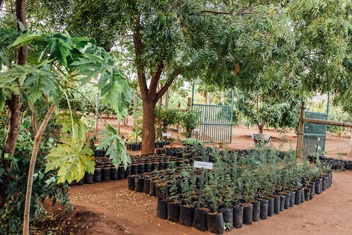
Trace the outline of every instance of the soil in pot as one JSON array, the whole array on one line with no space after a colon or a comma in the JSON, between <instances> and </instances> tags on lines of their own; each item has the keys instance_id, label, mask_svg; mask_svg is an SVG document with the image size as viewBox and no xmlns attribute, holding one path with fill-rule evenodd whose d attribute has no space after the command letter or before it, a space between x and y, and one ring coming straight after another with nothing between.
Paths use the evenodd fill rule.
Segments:
<instances>
[{"instance_id":1,"label":"soil in pot","mask_svg":"<svg viewBox=\"0 0 352 235\"><path fill-rule=\"evenodd\" d=\"M179 223L186 226L191 227L192 227L193 223L194 215L195 211L195 207L192 205L182 205L180 210Z\"/></svg>"},{"instance_id":2,"label":"soil in pot","mask_svg":"<svg viewBox=\"0 0 352 235\"><path fill-rule=\"evenodd\" d=\"M208 230L209 231L216 234L222 234L225 232L224 225L223 213L221 212L215 212L213 213L211 212L207 214L207 218Z\"/></svg>"},{"instance_id":3,"label":"soil in pot","mask_svg":"<svg viewBox=\"0 0 352 235\"><path fill-rule=\"evenodd\" d=\"M236 205L235 207L234 205L233 212L233 224L235 228L242 228L243 222L243 206L241 205Z\"/></svg>"},{"instance_id":4,"label":"soil in pot","mask_svg":"<svg viewBox=\"0 0 352 235\"><path fill-rule=\"evenodd\" d=\"M195 212L193 222L193 227L201 231L205 231L208 230L207 221L207 214L211 211L207 208L195 208Z\"/></svg>"}]
</instances>

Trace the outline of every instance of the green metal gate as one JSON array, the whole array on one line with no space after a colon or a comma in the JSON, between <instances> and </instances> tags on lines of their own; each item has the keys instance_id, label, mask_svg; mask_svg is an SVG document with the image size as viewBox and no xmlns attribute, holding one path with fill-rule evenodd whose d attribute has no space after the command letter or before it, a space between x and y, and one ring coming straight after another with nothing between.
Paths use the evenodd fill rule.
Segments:
<instances>
[{"instance_id":1,"label":"green metal gate","mask_svg":"<svg viewBox=\"0 0 352 235\"><path fill-rule=\"evenodd\" d=\"M204 143L217 142L221 142L232 143L232 130L233 108L233 103L232 106L215 105L197 104L193 104L192 109L199 114L198 124L196 129L192 133L192 137L200 140Z\"/></svg>"},{"instance_id":2,"label":"green metal gate","mask_svg":"<svg viewBox=\"0 0 352 235\"><path fill-rule=\"evenodd\" d=\"M303 147L302 151L303 155L303 156L307 156L313 153L318 153L320 154L325 150L326 136L327 125L310 123L305 123L304 126ZM309 111L305 111L305 118L319 119L323 120L327 120L328 118L328 114L326 113L321 113Z\"/></svg>"}]
</instances>

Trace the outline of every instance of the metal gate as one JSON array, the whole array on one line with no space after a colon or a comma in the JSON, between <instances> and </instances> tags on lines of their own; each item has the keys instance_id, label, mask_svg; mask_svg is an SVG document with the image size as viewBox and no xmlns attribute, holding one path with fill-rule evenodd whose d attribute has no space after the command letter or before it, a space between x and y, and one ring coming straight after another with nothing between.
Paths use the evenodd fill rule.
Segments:
<instances>
[{"instance_id":1,"label":"metal gate","mask_svg":"<svg viewBox=\"0 0 352 235\"><path fill-rule=\"evenodd\" d=\"M320 154L325 150L326 136L327 125L310 123L305 123L304 126L303 144L303 148L302 150L303 156L307 156L312 154L316 154L316 153ZM311 118L316 119L327 120L328 118L328 114L326 113L321 113L309 111L305 111L305 118Z\"/></svg>"},{"instance_id":2,"label":"metal gate","mask_svg":"<svg viewBox=\"0 0 352 235\"><path fill-rule=\"evenodd\" d=\"M216 142L220 142L231 143L232 141L232 128L233 110L233 106L214 105L198 104L193 104L192 109L199 114L198 124L196 129L194 129L192 133L192 137L200 140L204 143Z\"/></svg>"}]
</instances>

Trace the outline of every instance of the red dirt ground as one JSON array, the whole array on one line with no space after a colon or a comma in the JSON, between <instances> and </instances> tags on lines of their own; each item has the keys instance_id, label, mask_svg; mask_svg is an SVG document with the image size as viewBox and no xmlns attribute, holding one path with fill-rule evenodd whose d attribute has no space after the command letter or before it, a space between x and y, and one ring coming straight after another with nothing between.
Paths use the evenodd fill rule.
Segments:
<instances>
[{"instance_id":1,"label":"red dirt ground","mask_svg":"<svg viewBox=\"0 0 352 235\"><path fill-rule=\"evenodd\" d=\"M72 186L70 190L70 199L73 205L73 211L67 215L63 215L63 210L57 207L53 208L55 215L61 218L61 226L65 226L65 234L111 234L120 235L124 234L141 235L198 235L212 234L208 232L203 232L165 220L160 219L156 217L156 198L145 194L127 190L127 179L116 181L97 183L90 185ZM309 234L313 235L318 234L352 234L352 188L350 180L352 179L352 171L333 172L333 183L331 187L321 194L315 196L313 200L283 211L280 214L258 222L254 222L251 226L245 225L240 229L235 229L225 234L237 234ZM252 147L254 143L249 134L257 132L256 128L248 128L241 126L233 129L233 142L228 148L241 149L247 149ZM339 138L328 135L326 149L333 156L337 156L337 153L341 153L342 157L348 159L347 155L349 143L349 137ZM264 132L272 136L272 144L284 150L296 149L296 137L292 131L283 136L269 129ZM124 134L130 131L131 127L121 126L121 133Z\"/></svg>"}]
</instances>

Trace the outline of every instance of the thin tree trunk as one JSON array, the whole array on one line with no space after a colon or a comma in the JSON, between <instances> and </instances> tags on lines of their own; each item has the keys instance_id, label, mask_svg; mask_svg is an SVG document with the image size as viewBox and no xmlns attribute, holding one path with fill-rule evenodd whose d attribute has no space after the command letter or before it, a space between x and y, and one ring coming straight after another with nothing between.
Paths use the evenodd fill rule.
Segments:
<instances>
[{"instance_id":1,"label":"thin tree trunk","mask_svg":"<svg viewBox=\"0 0 352 235\"><path fill-rule=\"evenodd\" d=\"M29 231L30 211L31 199L33 183L33 179L36 161L40 143L45 129L52 115L56 108L56 107L55 103L51 105L51 106L47 112L42 123L39 128L35 136L34 140L34 144L30 161L28 176L26 196L24 213L23 224L23 235L29 235Z\"/></svg>"},{"instance_id":2,"label":"thin tree trunk","mask_svg":"<svg viewBox=\"0 0 352 235\"><path fill-rule=\"evenodd\" d=\"M143 100L143 119L142 140L142 154L154 154L155 146L155 112L156 102L154 101Z\"/></svg>"},{"instance_id":3,"label":"thin tree trunk","mask_svg":"<svg viewBox=\"0 0 352 235\"><path fill-rule=\"evenodd\" d=\"M11 174L12 169L11 162L5 159L5 154L9 156L13 156L15 149L19 130L20 120L20 109L22 105L20 101L20 95L13 95L11 99L6 102L8 109L8 131L4 145L2 161L4 168L8 174ZM25 28L26 26L26 0L16 0L16 15L18 20L22 23ZM28 46L24 46L17 49L17 54L16 63L19 65L25 65L27 60ZM18 31L20 28L18 24Z\"/></svg>"},{"instance_id":4,"label":"thin tree trunk","mask_svg":"<svg viewBox=\"0 0 352 235\"><path fill-rule=\"evenodd\" d=\"M350 141L350 147L348 155L348 157L352 157L352 129L350 133L351 134Z\"/></svg>"}]
</instances>

